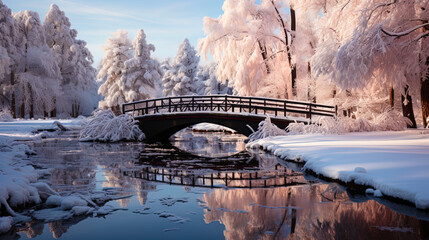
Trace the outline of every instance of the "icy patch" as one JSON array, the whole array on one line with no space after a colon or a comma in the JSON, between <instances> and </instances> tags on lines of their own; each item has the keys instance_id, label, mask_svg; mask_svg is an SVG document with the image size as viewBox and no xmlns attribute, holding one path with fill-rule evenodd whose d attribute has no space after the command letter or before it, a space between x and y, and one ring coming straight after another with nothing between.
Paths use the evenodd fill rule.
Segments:
<instances>
[{"instance_id":1,"label":"icy patch","mask_svg":"<svg viewBox=\"0 0 429 240\"><path fill-rule=\"evenodd\" d=\"M111 142L115 142L125 140L135 140L140 141L144 139L145 137L144 133L139 129L138 124L137 126L138 121L135 121L131 115L125 114L117 116L110 110L102 110L98 109L93 112L93 116L88 118L87 122L83 124L80 134L80 141L92 141Z\"/></svg>"},{"instance_id":2,"label":"icy patch","mask_svg":"<svg viewBox=\"0 0 429 240\"><path fill-rule=\"evenodd\" d=\"M55 221L68 219L73 217L73 213L69 211L65 211L59 207L56 208L44 209L37 211L33 212L32 217L38 220L40 220L46 222L50 222Z\"/></svg>"},{"instance_id":3,"label":"icy patch","mask_svg":"<svg viewBox=\"0 0 429 240\"><path fill-rule=\"evenodd\" d=\"M10 230L12 226L12 221L13 221L12 217L0 217L0 234L4 233Z\"/></svg>"},{"instance_id":4,"label":"icy patch","mask_svg":"<svg viewBox=\"0 0 429 240\"><path fill-rule=\"evenodd\" d=\"M158 211L153 213L160 216L159 217L168 219L169 220L176 223L180 223L182 224L188 222L190 222L190 219L188 218L183 218L172 213L165 211Z\"/></svg>"},{"instance_id":5,"label":"icy patch","mask_svg":"<svg viewBox=\"0 0 429 240\"><path fill-rule=\"evenodd\" d=\"M187 197L181 198L174 198L170 197L167 197L159 199L162 205L171 206L172 206L176 203L184 203L188 202L188 198Z\"/></svg>"},{"instance_id":6,"label":"icy patch","mask_svg":"<svg viewBox=\"0 0 429 240\"><path fill-rule=\"evenodd\" d=\"M133 213L142 214L148 214L152 213L148 211L151 209L148 207L143 208L145 209L138 209L133 211Z\"/></svg>"},{"instance_id":7,"label":"icy patch","mask_svg":"<svg viewBox=\"0 0 429 240\"><path fill-rule=\"evenodd\" d=\"M171 228L167 229L163 229L164 232L174 231L181 230L178 228Z\"/></svg>"}]
</instances>

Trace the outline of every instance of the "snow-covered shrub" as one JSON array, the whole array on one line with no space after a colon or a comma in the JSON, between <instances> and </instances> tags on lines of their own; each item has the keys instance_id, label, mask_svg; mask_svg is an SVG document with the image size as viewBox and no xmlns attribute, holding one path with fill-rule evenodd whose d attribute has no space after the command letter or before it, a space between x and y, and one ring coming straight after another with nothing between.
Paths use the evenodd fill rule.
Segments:
<instances>
[{"instance_id":1,"label":"snow-covered shrub","mask_svg":"<svg viewBox=\"0 0 429 240\"><path fill-rule=\"evenodd\" d=\"M111 109L105 110L98 109L93 112L93 116L89 117L86 123L83 124L80 134L80 141L93 141L110 142L114 142L124 140L135 140L142 141L145 137L144 133L141 131L132 116L127 114L116 116Z\"/></svg>"},{"instance_id":2,"label":"snow-covered shrub","mask_svg":"<svg viewBox=\"0 0 429 240\"><path fill-rule=\"evenodd\" d=\"M360 117L355 119L348 117L339 117L335 118L329 117L316 117L311 124L299 123L290 123L286 130L291 134L342 134L350 132L386 131L397 131L405 129L410 120L402 116L401 113L395 110L390 110L375 116L371 119Z\"/></svg>"},{"instance_id":3,"label":"snow-covered shrub","mask_svg":"<svg viewBox=\"0 0 429 240\"><path fill-rule=\"evenodd\" d=\"M13 119L11 114L9 110L10 109L4 108L2 109L0 109L0 122L9 122L13 121Z\"/></svg>"},{"instance_id":4,"label":"snow-covered shrub","mask_svg":"<svg viewBox=\"0 0 429 240\"><path fill-rule=\"evenodd\" d=\"M265 120L260 122L258 126L258 130L249 135L249 142L264 138L272 136L278 136L287 135L286 131L279 128L274 124L272 123L270 118L268 114Z\"/></svg>"}]
</instances>

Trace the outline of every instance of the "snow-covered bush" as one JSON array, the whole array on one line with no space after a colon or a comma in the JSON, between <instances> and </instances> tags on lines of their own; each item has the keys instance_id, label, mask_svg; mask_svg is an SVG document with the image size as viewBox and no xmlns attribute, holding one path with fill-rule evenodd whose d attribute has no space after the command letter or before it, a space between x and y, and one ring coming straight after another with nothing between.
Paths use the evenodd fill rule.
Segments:
<instances>
[{"instance_id":1,"label":"snow-covered bush","mask_svg":"<svg viewBox=\"0 0 429 240\"><path fill-rule=\"evenodd\" d=\"M0 122L9 122L13 121L13 119L11 114L9 110L10 109L4 108L2 109L0 109Z\"/></svg>"},{"instance_id":2,"label":"snow-covered bush","mask_svg":"<svg viewBox=\"0 0 429 240\"><path fill-rule=\"evenodd\" d=\"M312 124L298 123L290 123L286 130L291 134L342 134L350 132L384 131L397 131L406 129L409 119L402 116L401 113L395 110L391 110L375 116L371 119L360 117L355 119L348 117L339 117L335 118L329 117L318 117L314 118Z\"/></svg>"},{"instance_id":3,"label":"snow-covered bush","mask_svg":"<svg viewBox=\"0 0 429 240\"><path fill-rule=\"evenodd\" d=\"M80 134L80 141L92 141L111 142L115 142L123 140L135 140L140 141L144 139L145 137L144 133L140 130L136 123L138 122L134 120L131 115L125 114L116 116L111 109L105 110L98 109L94 111L92 116L88 118L87 122L83 124Z\"/></svg>"},{"instance_id":4,"label":"snow-covered bush","mask_svg":"<svg viewBox=\"0 0 429 240\"><path fill-rule=\"evenodd\" d=\"M272 123L270 118L268 114L265 120L260 122L258 126L258 130L249 135L249 142L264 138L272 136L278 136L287 135L286 131L279 128L274 124Z\"/></svg>"}]
</instances>

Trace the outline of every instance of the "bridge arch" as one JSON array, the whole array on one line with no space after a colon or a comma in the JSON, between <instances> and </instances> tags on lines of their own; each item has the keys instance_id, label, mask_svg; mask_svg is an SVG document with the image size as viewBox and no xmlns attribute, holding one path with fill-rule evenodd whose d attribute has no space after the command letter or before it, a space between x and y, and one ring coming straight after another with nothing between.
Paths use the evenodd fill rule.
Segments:
<instances>
[{"instance_id":1,"label":"bridge arch","mask_svg":"<svg viewBox=\"0 0 429 240\"><path fill-rule=\"evenodd\" d=\"M139 121L140 129L145 133L147 140L165 140L177 132L187 127L203 122L216 124L230 128L248 137L252 132L248 126L255 130L257 130L259 123L265 119L265 116L247 115L236 115L218 112L200 112L195 114L183 113L171 113L152 115L144 115L134 118ZM279 121L275 118L271 121L281 128L285 128L291 121Z\"/></svg>"}]
</instances>

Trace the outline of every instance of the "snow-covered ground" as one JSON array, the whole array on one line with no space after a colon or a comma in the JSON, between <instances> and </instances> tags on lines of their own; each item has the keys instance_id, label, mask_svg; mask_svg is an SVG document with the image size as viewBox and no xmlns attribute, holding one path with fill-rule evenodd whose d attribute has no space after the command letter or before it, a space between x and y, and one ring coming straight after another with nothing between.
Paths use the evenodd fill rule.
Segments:
<instances>
[{"instance_id":1,"label":"snow-covered ground","mask_svg":"<svg viewBox=\"0 0 429 240\"><path fill-rule=\"evenodd\" d=\"M265 138L249 143L246 147L255 148L260 147L283 159L305 162L304 169L310 170L329 178L362 185L366 185L374 189L367 189L366 193L376 196L384 195L402 199L414 203L417 208L429 209L429 130L410 130L395 132L375 132L353 133L341 135L290 135Z\"/></svg>"},{"instance_id":2,"label":"snow-covered ground","mask_svg":"<svg viewBox=\"0 0 429 240\"><path fill-rule=\"evenodd\" d=\"M27 155L34 154L30 146L24 143L31 143L40 140L45 137L55 136L60 131L59 128L64 127L70 129L79 129L83 119L77 119L73 120L60 120L61 125L55 122L58 120L19 120L8 122L0 122L0 207L7 212L1 213L13 217L0 217L0 233L6 232L11 228L13 224L30 220L28 216L24 216L17 212L23 206L30 206L34 204L39 204L47 200L55 200L55 204L61 207L39 210L51 213L45 216L51 217L61 212L65 218L75 215L86 214L106 214L103 212L109 212L107 208L98 206L94 204L93 200L108 200L113 198L102 194L87 196L69 196L61 197L45 183L37 181L41 177L50 174L49 170L43 169L36 169L31 166L27 159ZM36 218L37 211L31 216Z\"/></svg>"}]
</instances>

